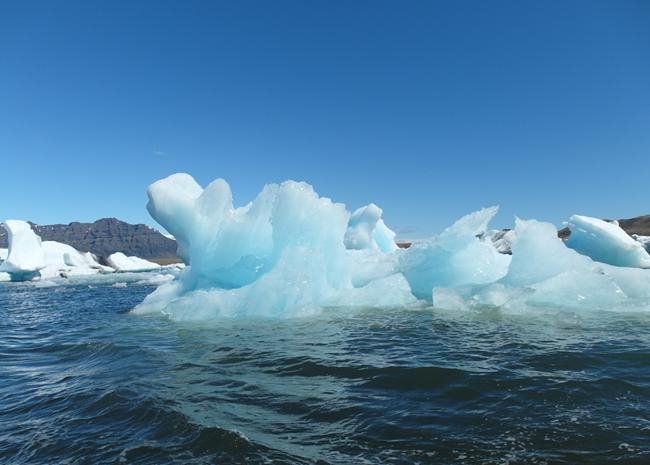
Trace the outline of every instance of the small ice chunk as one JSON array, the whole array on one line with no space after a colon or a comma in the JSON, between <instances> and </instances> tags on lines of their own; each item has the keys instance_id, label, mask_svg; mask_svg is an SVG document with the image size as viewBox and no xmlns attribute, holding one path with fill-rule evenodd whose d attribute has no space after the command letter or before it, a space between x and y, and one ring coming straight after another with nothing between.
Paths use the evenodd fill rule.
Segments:
<instances>
[{"instance_id":1,"label":"small ice chunk","mask_svg":"<svg viewBox=\"0 0 650 465\"><path fill-rule=\"evenodd\" d=\"M632 238L638 242L644 247L647 252L650 252L650 236L645 236L634 234L632 234Z\"/></svg>"},{"instance_id":2,"label":"small ice chunk","mask_svg":"<svg viewBox=\"0 0 650 465\"><path fill-rule=\"evenodd\" d=\"M127 256L121 252L117 252L110 255L106 260L107 263L117 271L124 272L132 272L149 271L159 269L160 265L135 256Z\"/></svg>"},{"instance_id":3,"label":"small ice chunk","mask_svg":"<svg viewBox=\"0 0 650 465\"><path fill-rule=\"evenodd\" d=\"M431 299L433 287L458 287L468 285L486 284L497 281L507 273L511 257L498 252L489 239L484 239L484 233L489 222L498 211L498 207L490 207L470 214L460 219L438 236L427 241L414 244L400 256L400 268L411 286L414 295L421 299Z\"/></svg>"},{"instance_id":4,"label":"small ice chunk","mask_svg":"<svg viewBox=\"0 0 650 465\"><path fill-rule=\"evenodd\" d=\"M512 286L528 286L545 280L555 276L569 269L576 268L582 269L593 268L593 263L588 257L582 256L567 247L557 235L557 230L554 225L536 220L522 220L517 218L515 224L516 239L512 245L512 260L507 274L502 281Z\"/></svg>"},{"instance_id":5,"label":"small ice chunk","mask_svg":"<svg viewBox=\"0 0 650 465\"><path fill-rule=\"evenodd\" d=\"M115 271L112 268L100 265L95 259L91 253L82 253L73 247L69 245L54 241L43 241L41 245L45 256L46 267L40 271L41 278L51 278L63 276L65 277L97 274L101 272L104 273Z\"/></svg>"},{"instance_id":6,"label":"small ice chunk","mask_svg":"<svg viewBox=\"0 0 650 465\"><path fill-rule=\"evenodd\" d=\"M558 238L556 229L552 224L531 220L526 221L517 219L515 230L517 239L512 246L512 260L507 274L498 284L510 287L529 288L535 292L526 298L526 302L564 307L591 307L596 308L621 302L627 297L617 282L609 273L606 265L599 264L569 248Z\"/></svg>"},{"instance_id":7,"label":"small ice chunk","mask_svg":"<svg viewBox=\"0 0 650 465\"><path fill-rule=\"evenodd\" d=\"M44 254L41 245L41 238L33 232L29 223L19 220L6 220L2 225L7 232L9 245L7 257L0 265L0 271L14 275L28 275L35 274L46 266Z\"/></svg>"},{"instance_id":8,"label":"small ice chunk","mask_svg":"<svg viewBox=\"0 0 650 465\"><path fill-rule=\"evenodd\" d=\"M631 237L616 223L607 222L599 219L580 215L572 215L569 220L568 225L571 233L566 242L567 246L599 262L605 263L616 266L643 268L650 268L650 256L643 246Z\"/></svg>"}]
</instances>

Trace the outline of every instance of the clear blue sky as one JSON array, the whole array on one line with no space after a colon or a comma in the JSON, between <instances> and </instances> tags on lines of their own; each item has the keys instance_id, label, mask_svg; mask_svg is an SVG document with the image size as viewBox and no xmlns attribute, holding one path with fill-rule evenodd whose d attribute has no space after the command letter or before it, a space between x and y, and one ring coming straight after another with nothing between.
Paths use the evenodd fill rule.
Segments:
<instances>
[{"instance_id":1,"label":"clear blue sky","mask_svg":"<svg viewBox=\"0 0 650 465\"><path fill-rule=\"evenodd\" d=\"M221 176L231 184L237 206L250 201L265 183L292 179L308 181L320 194L346 204L350 210L373 201L382 207L387 224L410 238L436 233L465 213L493 204L502 206L496 226L510 226L514 215L560 223L573 212L602 217L627 217L650 213L650 2L646 1L352 1L42 1L0 2L0 218L28 219L41 224L92 220L108 216L154 225L145 209L147 185L179 170L190 173L203 185Z\"/></svg>"}]
</instances>

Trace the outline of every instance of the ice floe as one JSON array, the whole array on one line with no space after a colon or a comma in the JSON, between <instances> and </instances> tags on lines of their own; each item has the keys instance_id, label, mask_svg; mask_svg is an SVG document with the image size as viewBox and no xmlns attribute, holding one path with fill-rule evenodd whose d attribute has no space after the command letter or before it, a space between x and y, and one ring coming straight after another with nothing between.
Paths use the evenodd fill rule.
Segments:
<instances>
[{"instance_id":1,"label":"ice floe","mask_svg":"<svg viewBox=\"0 0 650 465\"><path fill-rule=\"evenodd\" d=\"M188 174L176 174L150 185L148 209L154 219L178 239L180 252L189 265L175 280L163 284L134 309L135 313L161 312L175 319L195 319L250 316L282 317L310 315L330 306L379 307L401 307L427 301L435 307L462 310L477 308L521 308L538 305L553 305L572 308L599 308L650 299L650 271L642 269L647 263L636 241L593 219L575 216L571 218L572 233L571 248L564 244L553 225L533 220L517 220L513 230L501 232L487 229L499 207L485 208L465 216L438 235L416 243L406 250L396 248L392 231L383 224L381 208L372 203L351 213L343 205L318 195L309 184L291 181L265 186L254 201L241 207L234 207L230 185L220 178L204 189Z\"/></svg>"}]
</instances>

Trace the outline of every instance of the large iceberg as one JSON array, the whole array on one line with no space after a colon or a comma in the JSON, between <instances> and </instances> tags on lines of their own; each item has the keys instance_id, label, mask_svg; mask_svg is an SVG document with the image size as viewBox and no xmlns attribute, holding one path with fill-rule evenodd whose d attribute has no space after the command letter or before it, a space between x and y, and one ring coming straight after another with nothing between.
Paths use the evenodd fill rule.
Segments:
<instances>
[{"instance_id":1,"label":"large iceberg","mask_svg":"<svg viewBox=\"0 0 650 465\"><path fill-rule=\"evenodd\" d=\"M161 286L136 308L136 312L162 311L176 318L195 318L244 315L284 316L312 314L324 306L359 305L376 305L376 293L363 288L397 273L395 261L388 261L380 273L373 272L371 277L353 271L357 260L349 255L344 243L350 216L344 205L319 197L309 184L292 181L267 185L254 201L242 207L234 208L230 186L221 178L202 189L188 174L175 174L151 185L148 191L149 201L147 207L153 218L177 238L180 253L189 265L177 281ZM391 290L401 298L384 298L380 305L398 305L404 303L403 295L414 301L406 281L398 276L390 281ZM367 266L378 254L383 254L380 244L390 233L381 229L373 240L380 242L370 252L373 256L356 257Z\"/></svg>"},{"instance_id":2,"label":"large iceberg","mask_svg":"<svg viewBox=\"0 0 650 465\"><path fill-rule=\"evenodd\" d=\"M147 207L153 218L174 235L179 242L179 253L188 265L174 281L163 284L134 309L135 313L162 312L174 319L196 319L243 316L293 316L310 315L326 307L400 307L432 303L435 308L450 309L497 308L520 311L531 306L548 306L576 308L616 308L650 301L650 270L646 270L643 255L635 253L613 267L611 258L629 244L619 233L602 234L590 239L603 254L591 257L567 247L558 236L554 225L533 220L517 220L514 230L500 234L487 228L499 208L491 207L466 215L440 234L404 250L395 246L393 233L382 221L380 208L372 204L350 213L343 205L319 196L309 184L292 181L265 186L254 201L242 207L235 208L230 186L221 178L203 188L188 174L176 174L153 183L148 189L149 202ZM601 225L588 221L591 232Z\"/></svg>"}]
</instances>

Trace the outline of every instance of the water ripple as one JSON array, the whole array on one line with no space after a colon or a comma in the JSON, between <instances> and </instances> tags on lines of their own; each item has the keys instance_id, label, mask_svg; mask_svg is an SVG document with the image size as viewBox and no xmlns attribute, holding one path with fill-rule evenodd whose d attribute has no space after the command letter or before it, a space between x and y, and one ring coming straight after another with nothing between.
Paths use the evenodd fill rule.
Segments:
<instances>
[{"instance_id":1,"label":"water ripple","mask_svg":"<svg viewBox=\"0 0 650 465\"><path fill-rule=\"evenodd\" d=\"M411 464L480 463L585 464L650 462L650 322L645 316L607 313L575 316L553 313L528 317L495 313L447 314L428 309L383 311L329 312L317 317L295 320L220 321L212 325L171 322L158 316L136 317L125 312L151 291L151 287L71 286L48 288L11 284L0 290L0 464L162 463Z\"/></svg>"}]
</instances>

